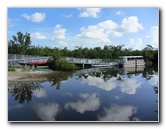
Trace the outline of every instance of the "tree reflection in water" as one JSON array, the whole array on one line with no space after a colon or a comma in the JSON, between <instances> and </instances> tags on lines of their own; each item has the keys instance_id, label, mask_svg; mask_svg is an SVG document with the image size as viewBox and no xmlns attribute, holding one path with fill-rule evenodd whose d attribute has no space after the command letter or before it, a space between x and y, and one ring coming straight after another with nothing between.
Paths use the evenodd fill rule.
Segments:
<instances>
[{"instance_id":1,"label":"tree reflection in water","mask_svg":"<svg viewBox=\"0 0 166 129\"><path fill-rule=\"evenodd\" d=\"M101 78L106 82L112 78L115 77L118 79L116 80L122 81L122 78L119 76L118 75L119 71L117 67L112 67L114 68L90 68L95 70L91 70L91 71L86 73L82 72L82 74L77 74L75 75L79 78L77 79L82 78L87 79L89 76L94 77Z\"/></svg>"},{"instance_id":2,"label":"tree reflection in water","mask_svg":"<svg viewBox=\"0 0 166 129\"><path fill-rule=\"evenodd\" d=\"M25 99L27 102L30 102L32 98L33 90L37 90L36 89L40 90L41 87L42 89L42 87L39 82L14 82L10 84L9 84L8 88L8 92L13 96L15 100L18 100L20 104L24 103Z\"/></svg>"},{"instance_id":3,"label":"tree reflection in water","mask_svg":"<svg viewBox=\"0 0 166 129\"><path fill-rule=\"evenodd\" d=\"M158 67L157 66L153 67L155 66L148 66L147 68L146 66L142 74L143 77L147 79L145 80L150 80L153 76L155 74L159 75L158 74Z\"/></svg>"},{"instance_id":4,"label":"tree reflection in water","mask_svg":"<svg viewBox=\"0 0 166 129\"><path fill-rule=\"evenodd\" d=\"M101 68L96 72L92 72L80 74L72 72L65 72L59 71L53 72L49 74L43 75L48 79L44 81L49 81L51 84L51 86L55 86L58 91L62 85L63 81L67 80L70 77L77 76L78 78L76 79L82 79L80 78L88 79L88 77L96 77L101 79L105 82L109 81L111 78L115 78L118 81L124 82L122 71L116 67L112 67L114 68L109 68L105 69ZM11 93L15 100L18 100L21 104L25 102L25 101L30 102L32 98L33 90L37 90L36 89L40 90L41 87L42 89L41 82L42 81L38 82L30 82L26 81L24 82L18 81L20 82L14 82L10 84L9 85L8 89L9 93ZM158 74L156 70L153 69L155 68L145 68L142 74L142 77L146 78L146 80L150 80L154 74ZM155 94L158 94L158 87L154 87ZM126 77L130 78L133 73L129 76Z\"/></svg>"},{"instance_id":5,"label":"tree reflection in water","mask_svg":"<svg viewBox=\"0 0 166 129\"><path fill-rule=\"evenodd\" d=\"M48 80L51 84L51 86L55 86L58 91L62 85L62 82L66 80L70 77L72 77L73 73L74 72L66 72L56 71L58 72L54 72L47 75L47 78Z\"/></svg>"},{"instance_id":6,"label":"tree reflection in water","mask_svg":"<svg viewBox=\"0 0 166 129\"><path fill-rule=\"evenodd\" d=\"M99 70L94 70L94 72L85 73L77 75L77 77L82 78L82 77L86 79L88 78L88 76L94 77L103 78L104 81L107 81L114 77L118 80L121 81L123 81L122 77L127 75L128 78L131 78L133 74L134 75L137 76L142 74L142 77L146 79L146 80L150 80L153 76L154 75L158 75L158 68L157 68L153 66L149 66L147 67L140 69L142 68L132 68L134 67L129 68L131 67L123 68L114 67L110 68L95 68L93 69L97 69Z\"/></svg>"},{"instance_id":7,"label":"tree reflection in water","mask_svg":"<svg viewBox=\"0 0 166 129\"><path fill-rule=\"evenodd\" d=\"M13 96L15 100L18 100L20 104L23 104L25 101L30 102L32 98L33 91L36 90L40 90L40 88L44 88L40 85L42 84L40 83L44 81L36 81L37 82L31 81L19 81L17 82L10 82L9 86L8 87L8 92ZM62 85L62 81L66 80L70 77L71 77L73 73L71 72L54 72L49 74L43 75L41 76L46 76L48 80L51 84L51 86L56 86L56 89L59 90ZM47 80L43 80L45 81Z\"/></svg>"},{"instance_id":8,"label":"tree reflection in water","mask_svg":"<svg viewBox=\"0 0 166 129\"><path fill-rule=\"evenodd\" d=\"M153 89L156 95L157 93L158 95L158 87L156 86L154 86ZM156 110L155 111L158 115L158 110ZM158 100L154 101L158 103ZM158 122L158 119L157 120Z\"/></svg>"}]
</instances>

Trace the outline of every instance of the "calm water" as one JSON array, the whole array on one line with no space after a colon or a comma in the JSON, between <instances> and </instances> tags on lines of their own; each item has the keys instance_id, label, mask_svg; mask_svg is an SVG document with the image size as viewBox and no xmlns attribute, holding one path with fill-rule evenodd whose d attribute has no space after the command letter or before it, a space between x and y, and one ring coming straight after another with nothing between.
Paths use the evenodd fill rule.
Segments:
<instances>
[{"instance_id":1,"label":"calm water","mask_svg":"<svg viewBox=\"0 0 166 129\"><path fill-rule=\"evenodd\" d=\"M158 103L159 99L158 88L158 81L159 79L157 70L153 68L149 67L144 69L119 69L115 68L103 69L96 68L83 70L74 72L56 72L41 76L36 77L39 81L10 82L9 81L8 94L8 120L11 121L109 121L107 122L119 121L123 122L124 121L158 121L158 109L159 111Z\"/></svg>"}]
</instances>

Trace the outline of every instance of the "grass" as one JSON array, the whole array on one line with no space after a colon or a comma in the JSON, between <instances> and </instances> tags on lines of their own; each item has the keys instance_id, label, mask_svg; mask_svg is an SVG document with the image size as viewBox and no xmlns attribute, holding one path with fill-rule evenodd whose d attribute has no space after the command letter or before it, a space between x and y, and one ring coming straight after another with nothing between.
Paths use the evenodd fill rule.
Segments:
<instances>
[{"instance_id":1,"label":"grass","mask_svg":"<svg viewBox=\"0 0 166 129\"><path fill-rule=\"evenodd\" d=\"M8 71L16 71L16 67L10 67L9 66Z\"/></svg>"}]
</instances>

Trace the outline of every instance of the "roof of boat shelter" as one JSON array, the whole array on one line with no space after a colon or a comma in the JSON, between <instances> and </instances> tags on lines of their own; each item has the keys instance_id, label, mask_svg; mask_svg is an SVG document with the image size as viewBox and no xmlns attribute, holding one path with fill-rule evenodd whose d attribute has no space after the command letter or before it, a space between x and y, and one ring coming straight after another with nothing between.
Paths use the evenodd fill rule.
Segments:
<instances>
[{"instance_id":1,"label":"roof of boat shelter","mask_svg":"<svg viewBox=\"0 0 166 129\"><path fill-rule=\"evenodd\" d=\"M143 56L120 56L117 58L143 58Z\"/></svg>"}]
</instances>

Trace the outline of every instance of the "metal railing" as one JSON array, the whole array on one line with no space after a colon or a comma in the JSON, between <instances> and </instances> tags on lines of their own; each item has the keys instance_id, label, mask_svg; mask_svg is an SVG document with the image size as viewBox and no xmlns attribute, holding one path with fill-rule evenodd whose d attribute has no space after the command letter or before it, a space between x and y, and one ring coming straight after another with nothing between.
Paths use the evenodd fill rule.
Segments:
<instances>
[{"instance_id":1,"label":"metal railing","mask_svg":"<svg viewBox=\"0 0 166 129\"><path fill-rule=\"evenodd\" d=\"M102 59L91 59L77 58L68 57L65 59L72 63L77 64L99 64L104 63L100 60Z\"/></svg>"},{"instance_id":2,"label":"metal railing","mask_svg":"<svg viewBox=\"0 0 166 129\"><path fill-rule=\"evenodd\" d=\"M37 62L47 62L47 61L49 57L43 56L30 55L26 55L14 54L8 54L8 65L9 67L14 66L16 66L20 63Z\"/></svg>"},{"instance_id":3,"label":"metal railing","mask_svg":"<svg viewBox=\"0 0 166 129\"><path fill-rule=\"evenodd\" d=\"M46 61L50 58L48 56L44 56L28 55L12 54L8 54L8 64L9 68L11 66L16 66L20 63L36 62L48 62ZM92 65L103 64L107 64L101 59L93 59L77 58L68 57L65 59L71 63L78 64L87 64Z\"/></svg>"}]
</instances>

